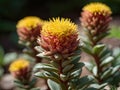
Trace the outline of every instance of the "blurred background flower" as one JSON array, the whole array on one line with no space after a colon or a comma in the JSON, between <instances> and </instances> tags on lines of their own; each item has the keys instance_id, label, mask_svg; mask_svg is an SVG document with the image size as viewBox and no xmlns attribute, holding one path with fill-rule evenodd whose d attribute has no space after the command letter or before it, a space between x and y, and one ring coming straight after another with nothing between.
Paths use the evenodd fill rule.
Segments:
<instances>
[{"instance_id":1,"label":"blurred background flower","mask_svg":"<svg viewBox=\"0 0 120 90\"><path fill-rule=\"evenodd\" d=\"M33 16L29 16L24 18L20 20L19 20L16 26L17 28L17 32L19 37L19 41L22 42L31 42L31 43L36 41L36 39L40 34L41 29L42 29L43 22L44 21L39 18L40 17Z\"/></svg>"},{"instance_id":2,"label":"blurred background flower","mask_svg":"<svg viewBox=\"0 0 120 90\"><path fill-rule=\"evenodd\" d=\"M14 77L15 78L19 80L23 80L22 81L26 79L27 81L29 79L30 71L30 62L28 60L22 59L18 59L13 62L11 64L9 68L9 70Z\"/></svg>"},{"instance_id":3,"label":"blurred background flower","mask_svg":"<svg viewBox=\"0 0 120 90\"><path fill-rule=\"evenodd\" d=\"M107 30L108 32L108 27L111 20L112 19L111 14L112 12L110 8L108 8L110 7L102 3L94 2L96 3L93 3L89 4L84 7L83 8L83 13L82 11L80 19L81 21L81 25L88 30L90 30L91 34L96 35L100 35L98 34L105 33Z\"/></svg>"}]
</instances>

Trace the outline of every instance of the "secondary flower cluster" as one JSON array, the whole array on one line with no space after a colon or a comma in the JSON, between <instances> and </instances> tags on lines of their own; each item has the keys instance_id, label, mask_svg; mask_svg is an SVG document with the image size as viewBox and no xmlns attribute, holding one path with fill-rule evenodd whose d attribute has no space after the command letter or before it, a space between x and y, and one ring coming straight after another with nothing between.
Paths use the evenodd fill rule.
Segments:
<instances>
[{"instance_id":1,"label":"secondary flower cluster","mask_svg":"<svg viewBox=\"0 0 120 90\"><path fill-rule=\"evenodd\" d=\"M44 21L41 19L35 16L30 16L26 17L20 20L17 25L16 28L17 26L17 32L20 40L23 41L27 41L32 42L36 40L36 39L39 35L43 25Z\"/></svg>"},{"instance_id":2,"label":"secondary flower cluster","mask_svg":"<svg viewBox=\"0 0 120 90\"><path fill-rule=\"evenodd\" d=\"M83 12L82 12L80 20L81 20L81 25L92 32L94 36L95 35L99 35L99 34L107 31L108 29L109 23L111 20L111 16L112 12L110 8L106 5L102 3L100 3L96 2L98 3L93 3L89 4L84 7L83 8Z\"/></svg>"},{"instance_id":3,"label":"secondary flower cluster","mask_svg":"<svg viewBox=\"0 0 120 90\"><path fill-rule=\"evenodd\" d=\"M30 67L30 62L28 60L22 59L18 59L16 60L10 65L9 70L14 77L21 80L23 79L27 79L29 77Z\"/></svg>"}]
</instances>

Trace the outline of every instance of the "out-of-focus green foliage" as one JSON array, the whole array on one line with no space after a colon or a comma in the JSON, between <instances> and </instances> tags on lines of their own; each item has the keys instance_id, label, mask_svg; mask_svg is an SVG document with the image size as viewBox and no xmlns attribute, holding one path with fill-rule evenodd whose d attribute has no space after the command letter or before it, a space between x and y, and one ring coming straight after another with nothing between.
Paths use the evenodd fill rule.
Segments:
<instances>
[{"instance_id":1,"label":"out-of-focus green foliage","mask_svg":"<svg viewBox=\"0 0 120 90\"><path fill-rule=\"evenodd\" d=\"M111 28L109 37L111 37L120 39L120 27L117 27L115 26Z\"/></svg>"}]
</instances>

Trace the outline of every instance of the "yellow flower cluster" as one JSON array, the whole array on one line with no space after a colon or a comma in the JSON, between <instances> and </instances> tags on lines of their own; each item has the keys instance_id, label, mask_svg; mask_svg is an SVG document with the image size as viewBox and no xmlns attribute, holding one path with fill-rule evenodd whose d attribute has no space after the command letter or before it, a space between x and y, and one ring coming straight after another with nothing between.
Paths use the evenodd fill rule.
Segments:
<instances>
[{"instance_id":1,"label":"yellow flower cluster","mask_svg":"<svg viewBox=\"0 0 120 90\"><path fill-rule=\"evenodd\" d=\"M62 19L58 18L54 18L48 22L46 22L46 23L43 27L41 33L42 35L47 36L51 36L49 35L53 36L57 36L59 38L67 36L71 34L73 34L77 32L77 25L76 25L69 20L71 19L67 19L61 18Z\"/></svg>"},{"instance_id":2,"label":"yellow flower cluster","mask_svg":"<svg viewBox=\"0 0 120 90\"><path fill-rule=\"evenodd\" d=\"M29 67L30 64L29 61L28 61L24 59L17 59L19 60L15 60L11 65L10 64L9 71L12 72L18 71L27 67Z\"/></svg>"},{"instance_id":3,"label":"yellow flower cluster","mask_svg":"<svg viewBox=\"0 0 120 90\"><path fill-rule=\"evenodd\" d=\"M83 8L83 10L88 11L92 13L94 13L99 12L97 13L101 12L99 13L103 12L107 12L108 14L112 14L112 12L110 8L106 5L102 3L96 2L92 3L91 3L87 5Z\"/></svg>"},{"instance_id":4,"label":"yellow flower cluster","mask_svg":"<svg viewBox=\"0 0 120 90\"><path fill-rule=\"evenodd\" d=\"M17 25L16 27L19 28L26 28L28 30L33 30L31 29L36 28L40 23L40 25L43 24L43 20L42 20L39 18L35 16L30 16L26 17L20 20Z\"/></svg>"}]
</instances>

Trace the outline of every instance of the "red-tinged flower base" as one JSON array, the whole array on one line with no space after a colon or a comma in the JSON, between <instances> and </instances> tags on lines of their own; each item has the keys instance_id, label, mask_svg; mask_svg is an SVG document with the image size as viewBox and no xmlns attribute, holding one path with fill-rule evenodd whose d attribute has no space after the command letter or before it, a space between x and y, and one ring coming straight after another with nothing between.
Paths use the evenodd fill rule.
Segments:
<instances>
[{"instance_id":1,"label":"red-tinged flower base","mask_svg":"<svg viewBox=\"0 0 120 90\"><path fill-rule=\"evenodd\" d=\"M77 40L78 37L76 33L76 35L74 34L75 35L70 35L66 37L62 37L61 39L57 38L57 36L46 36L48 37L41 35L40 41L39 39L38 42L46 51L49 51L55 53L67 54L73 52L77 47L79 43L79 40Z\"/></svg>"},{"instance_id":2,"label":"red-tinged flower base","mask_svg":"<svg viewBox=\"0 0 120 90\"><path fill-rule=\"evenodd\" d=\"M31 30L27 30L27 29L23 27L24 28L18 28L17 31L19 38L21 41L27 41L31 42L35 40L36 40L36 39L40 34L40 32L42 27L43 26L39 25L37 27Z\"/></svg>"},{"instance_id":3,"label":"red-tinged flower base","mask_svg":"<svg viewBox=\"0 0 120 90\"><path fill-rule=\"evenodd\" d=\"M30 78L30 71L28 67L24 67L26 68L23 68L18 71L11 72L14 77L15 78L22 81L27 80Z\"/></svg>"}]
</instances>

